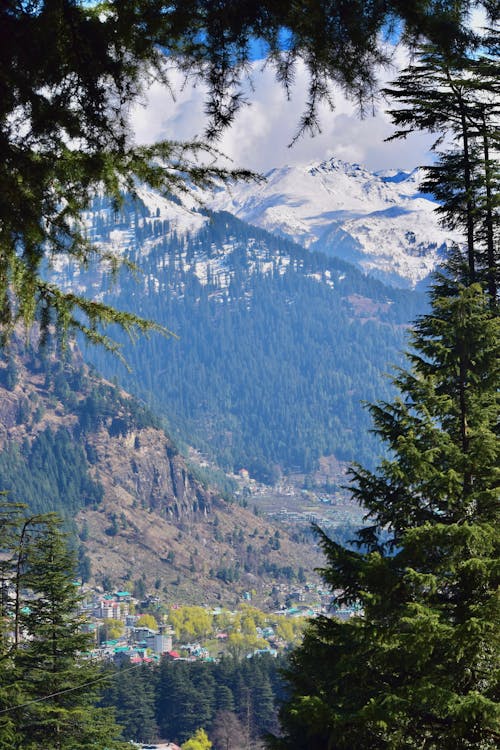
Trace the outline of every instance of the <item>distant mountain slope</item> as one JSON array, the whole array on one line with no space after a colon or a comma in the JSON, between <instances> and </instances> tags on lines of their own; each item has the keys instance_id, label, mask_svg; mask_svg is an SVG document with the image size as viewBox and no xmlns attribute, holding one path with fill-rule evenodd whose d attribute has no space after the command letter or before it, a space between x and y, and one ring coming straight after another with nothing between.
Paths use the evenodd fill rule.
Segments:
<instances>
[{"instance_id":1,"label":"distant mountain slope","mask_svg":"<svg viewBox=\"0 0 500 750\"><path fill-rule=\"evenodd\" d=\"M171 599L196 603L221 601L234 604L245 589L254 589L265 598L274 581L292 582L302 566L310 574L319 554L311 545L293 541L285 529L280 532L280 545L275 540L276 527L234 502L226 502L219 493L197 481L170 439L144 407L119 388L88 372L77 352L51 354L14 343L6 357L0 359L0 491L7 492L7 501L27 503L33 512L58 511L79 534L80 572L93 582L122 588L137 585L151 592L161 588Z\"/></svg>"},{"instance_id":2,"label":"distant mountain slope","mask_svg":"<svg viewBox=\"0 0 500 750\"><path fill-rule=\"evenodd\" d=\"M398 172L372 173L360 166L333 158L320 164L277 168L266 174L266 183L242 185L220 190L207 203L214 210L228 211L243 220L290 239L312 250L318 250L354 263L364 271L395 285L412 287L423 281L434 269L442 254L458 237L440 227L434 211L436 203L418 191L422 176L418 169L410 173Z\"/></svg>"},{"instance_id":3,"label":"distant mountain slope","mask_svg":"<svg viewBox=\"0 0 500 750\"><path fill-rule=\"evenodd\" d=\"M123 273L115 290L107 290L96 271L85 277L66 276L74 284L94 290L109 302L158 321L179 334L179 342L155 336L134 343L123 338L123 352L133 371L128 374L119 362L98 350L87 354L107 377L116 376L128 389L144 398L167 421L172 434L211 455L226 469L246 469L259 480L271 481L282 472L313 470L320 456L334 455L341 460L373 463L380 448L369 431L370 421L360 403L390 396L385 374L397 360L404 343L406 325L422 307L422 299L411 292L390 288L361 273L350 264L309 251L223 213L203 217L193 214L199 225L189 232L179 233L157 207L149 209L144 195L143 218L136 212L122 213L111 226L112 216L102 219L105 208L98 206L89 221L94 230L101 221L100 241L110 242L118 231L128 238L128 257L139 264L142 270L138 283Z\"/></svg>"}]
</instances>

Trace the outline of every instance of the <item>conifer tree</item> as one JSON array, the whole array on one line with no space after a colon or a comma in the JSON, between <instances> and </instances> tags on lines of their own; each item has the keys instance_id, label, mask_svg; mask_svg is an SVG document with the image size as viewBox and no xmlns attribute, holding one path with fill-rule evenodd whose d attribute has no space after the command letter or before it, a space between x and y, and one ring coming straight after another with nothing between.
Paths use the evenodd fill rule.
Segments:
<instances>
[{"instance_id":1,"label":"conifer tree","mask_svg":"<svg viewBox=\"0 0 500 750\"><path fill-rule=\"evenodd\" d=\"M2 703L0 718L0 747L8 747L12 750L34 750L43 747L47 750L98 750L125 747L117 738L120 733L109 710L94 707L102 686L100 669L83 655L89 647L89 635L83 631L83 619L79 612L80 596L73 579L75 567L74 557L68 550L58 519L53 515L24 518L20 506L7 507L2 512L0 527L8 530L1 542L11 567L7 574L11 591L4 614L9 624L9 632L2 645L2 680L6 687L6 695Z\"/></svg>"},{"instance_id":2,"label":"conifer tree","mask_svg":"<svg viewBox=\"0 0 500 750\"><path fill-rule=\"evenodd\" d=\"M147 743L155 740L158 735L158 730L155 719L155 708L154 704L156 683L156 673L151 666L144 664L130 672L130 666L117 670L111 670L111 679L109 685L105 690L101 704L115 708L117 721L122 729L123 736L131 741Z\"/></svg>"},{"instance_id":3,"label":"conifer tree","mask_svg":"<svg viewBox=\"0 0 500 750\"><path fill-rule=\"evenodd\" d=\"M0 558L0 746L1 750L10 750L15 744L17 736L14 718L7 709L15 702L16 694L13 684L14 665L13 658L17 630L16 625L16 614L19 610L16 594L19 590L17 570L18 572L19 547L16 533L19 521L20 508L13 504L4 503L0 507L0 548L3 553ZM0 493L4 500L5 493Z\"/></svg>"},{"instance_id":4,"label":"conifer tree","mask_svg":"<svg viewBox=\"0 0 500 750\"><path fill-rule=\"evenodd\" d=\"M361 604L362 613L346 622L323 616L312 622L303 644L292 656L289 674L293 693L282 714L285 738L274 746L302 750L317 748L425 748L438 750L498 747L499 735L498 681L500 661L498 582L498 514L499 458L497 424L499 373L499 319L491 314L488 297L478 284L452 286L448 277L433 289L432 311L415 324L409 371L399 373L395 381L401 396L392 403L371 407L375 428L391 451L375 473L355 468L353 494L366 510L371 524L359 532L356 540L361 551L343 548L317 530L328 562L322 573L340 605Z\"/></svg>"},{"instance_id":5,"label":"conifer tree","mask_svg":"<svg viewBox=\"0 0 500 750\"><path fill-rule=\"evenodd\" d=\"M423 191L433 194L439 203L438 213L447 228L463 230L467 249L468 282L483 281L487 284L491 304L495 306L498 292L498 279L500 215L499 193L500 177L497 157L500 144L500 74L498 34L491 30L481 41L480 48L445 50L435 45L427 45L421 48L416 58L384 92L398 103L401 108L391 110L390 115L398 129L389 140L405 137L414 130L426 130L438 135L432 148L438 153L435 163L425 168L427 175L421 186Z\"/></svg>"},{"instance_id":6,"label":"conifer tree","mask_svg":"<svg viewBox=\"0 0 500 750\"><path fill-rule=\"evenodd\" d=\"M500 382L500 319L497 313L498 258L494 254L499 225L489 142L497 142L498 103L487 109L488 97L497 90L497 58L444 52L428 47L388 91L404 106L393 113L400 137L416 127L438 133L438 144L448 135L453 145L428 172L427 186L442 202L441 213L446 224L464 230L464 252L457 247L431 290L431 310L414 324L408 370L399 371L394 381L400 395L392 402L371 406L375 430L387 446L388 454L374 473L360 467L352 469L352 494L366 511L367 525L358 532L350 549L335 543L316 529L328 563L322 572L337 605L356 605L361 610L348 621L323 616L312 622L302 645L292 656L288 675L292 685L291 697L282 712L283 738L272 743L274 748L302 750L362 748L448 750L493 750L500 742L499 676L500 672L499 536L499 487L498 398Z\"/></svg>"}]
</instances>

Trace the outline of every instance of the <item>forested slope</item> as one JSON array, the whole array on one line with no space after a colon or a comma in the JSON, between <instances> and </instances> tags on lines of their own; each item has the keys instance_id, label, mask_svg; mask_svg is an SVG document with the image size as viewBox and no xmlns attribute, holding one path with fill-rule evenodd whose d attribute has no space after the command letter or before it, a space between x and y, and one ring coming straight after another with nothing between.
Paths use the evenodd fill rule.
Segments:
<instances>
[{"instance_id":1,"label":"forested slope","mask_svg":"<svg viewBox=\"0 0 500 750\"><path fill-rule=\"evenodd\" d=\"M122 337L123 353L132 370L128 374L119 361L98 350L87 355L107 376L115 375L131 391L139 394L167 421L172 434L212 455L225 469L247 468L256 478L270 482L282 471L312 471L321 455L334 455L341 460L374 462L380 447L368 431L369 420L360 402L389 397L389 385L384 376L398 359L404 345L406 325L422 306L422 297L412 292L392 289L366 276L348 264L302 248L242 222L227 214L215 214L197 230L180 236L162 218L145 216L138 222L137 208L121 216L118 228L128 232L129 254L143 272L138 281L123 273L115 290L104 294L107 301L165 325L179 336L178 340L153 335L133 343ZM103 240L113 231L103 221L101 212L94 220L94 229Z\"/></svg>"},{"instance_id":2,"label":"forested slope","mask_svg":"<svg viewBox=\"0 0 500 750\"><path fill-rule=\"evenodd\" d=\"M266 598L277 580L293 585L302 567L310 576L318 560L318 550L300 534L295 538L245 507L227 492L226 497L197 478L175 446L144 405L113 384L88 371L76 349L38 349L15 338L6 357L0 360L0 489L8 503L26 503L30 513L59 512L72 534L73 545L78 548L81 577L105 588L125 587L142 592L155 591L179 601L238 603L244 590L252 589Z\"/></svg>"}]
</instances>

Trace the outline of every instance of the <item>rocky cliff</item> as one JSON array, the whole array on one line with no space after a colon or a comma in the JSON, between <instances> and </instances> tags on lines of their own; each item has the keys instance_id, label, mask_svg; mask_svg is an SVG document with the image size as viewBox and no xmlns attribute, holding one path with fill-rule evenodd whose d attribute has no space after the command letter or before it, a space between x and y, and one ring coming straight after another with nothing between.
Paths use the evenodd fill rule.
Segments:
<instances>
[{"instance_id":1,"label":"rocky cliff","mask_svg":"<svg viewBox=\"0 0 500 750\"><path fill-rule=\"evenodd\" d=\"M243 589L268 590L270 582L293 579L299 565L311 569L318 559L307 545L294 543L285 532L278 533L269 523L234 501L227 501L194 477L183 457L146 408L122 390L86 369L77 350L41 352L17 342L0 363L0 490L8 491L8 499L27 503L37 511L56 510L66 517L79 537L79 550L85 576L96 584L159 592L178 601L236 603Z\"/></svg>"}]
</instances>

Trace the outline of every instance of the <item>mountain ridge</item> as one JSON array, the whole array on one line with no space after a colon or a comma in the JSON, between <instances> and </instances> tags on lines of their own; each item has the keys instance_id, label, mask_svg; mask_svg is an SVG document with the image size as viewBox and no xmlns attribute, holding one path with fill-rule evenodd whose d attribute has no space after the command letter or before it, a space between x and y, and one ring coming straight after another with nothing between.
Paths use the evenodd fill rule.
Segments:
<instances>
[{"instance_id":1,"label":"mountain ridge","mask_svg":"<svg viewBox=\"0 0 500 750\"><path fill-rule=\"evenodd\" d=\"M176 332L181 339L169 342L154 336L131 346L125 337L120 337L124 355L138 375L128 374L102 352L89 353L92 362L109 377L118 377L129 389L144 398L167 419L172 435L207 452L228 471L244 468L262 482L282 470L313 470L319 456L335 454L342 460L374 460L376 450L369 433L369 419L359 407L359 402L390 396L382 375L399 357L409 319L422 310L422 299L413 293L386 286L343 261L315 253L222 212L209 216L200 231L181 236L164 226L162 217L151 217L135 229L139 244L129 257L143 268L137 285L125 273L120 276L115 290L102 291L106 302L154 320ZM141 241L146 231L149 245L145 253ZM130 231L131 221L123 223L123 231Z\"/></svg>"},{"instance_id":2,"label":"mountain ridge","mask_svg":"<svg viewBox=\"0 0 500 750\"><path fill-rule=\"evenodd\" d=\"M266 181L257 185L237 185L227 190L223 188L205 201L212 210L225 210L250 223L290 239L311 250L318 250L354 263L365 272L394 285L414 287L425 281L435 268L441 257L452 244L459 241L459 236L440 227L435 211L437 203L418 190L423 171L418 168L409 172L394 170L371 172L360 165L332 158L323 162L275 168L265 174Z\"/></svg>"},{"instance_id":3,"label":"mountain ridge","mask_svg":"<svg viewBox=\"0 0 500 750\"><path fill-rule=\"evenodd\" d=\"M78 550L81 574L96 586L121 588L137 585L152 593L160 589L170 600L213 604L218 601L235 605L245 589L255 589L257 600L265 603L272 583L295 581L300 565L311 575L319 554L311 544L292 539L292 534L241 505L234 497L229 500L196 478L177 448L144 407L123 390L87 370L77 349L49 354L13 340L7 357L0 361L0 490L7 493L7 502L25 502L33 513L57 512L63 516ZM280 543L275 543L278 527Z\"/></svg>"}]
</instances>

